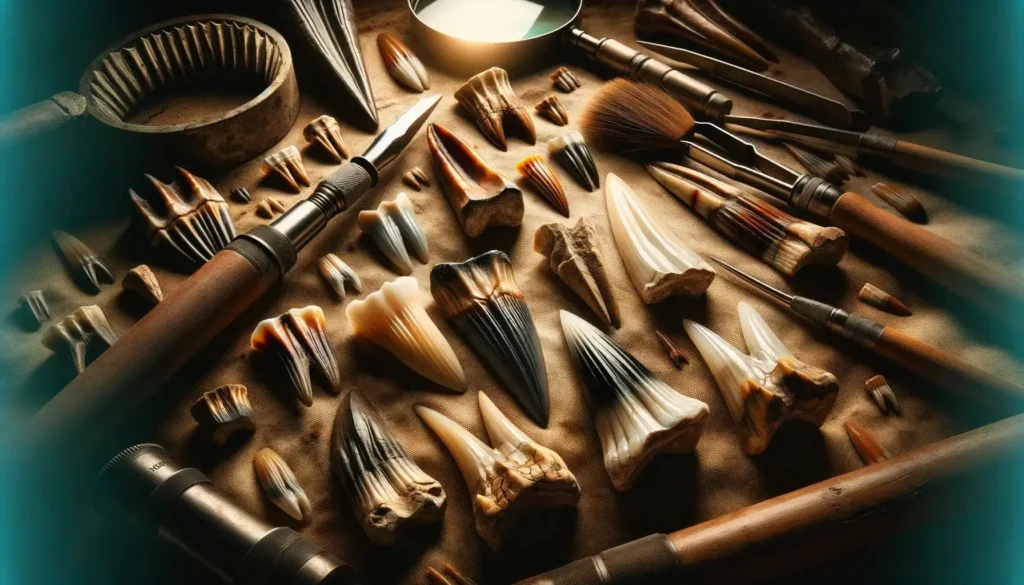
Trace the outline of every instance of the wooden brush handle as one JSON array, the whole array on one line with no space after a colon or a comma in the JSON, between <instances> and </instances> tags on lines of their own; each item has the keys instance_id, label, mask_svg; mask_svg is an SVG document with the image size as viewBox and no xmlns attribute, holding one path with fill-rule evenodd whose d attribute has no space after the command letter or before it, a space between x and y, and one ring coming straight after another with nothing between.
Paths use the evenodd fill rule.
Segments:
<instances>
[{"instance_id":1,"label":"wooden brush handle","mask_svg":"<svg viewBox=\"0 0 1024 585\"><path fill-rule=\"evenodd\" d=\"M970 183L996 187L1011 184L1024 184L1024 171L952 153L905 141L897 141L890 155L892 161L900 166L931 174L942 176Z\"/></svg>"}]
</instances>

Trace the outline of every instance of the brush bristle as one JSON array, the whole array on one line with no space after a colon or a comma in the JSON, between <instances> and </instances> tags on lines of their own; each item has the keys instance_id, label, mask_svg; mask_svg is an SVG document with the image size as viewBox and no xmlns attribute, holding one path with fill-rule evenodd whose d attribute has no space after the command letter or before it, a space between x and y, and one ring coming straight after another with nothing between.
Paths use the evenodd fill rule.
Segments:
<instances>
[{"instance_id":1,"label":"brush bristle","mask_svg":"<svg viewBox=\"0 0 1024 585\"><path fill-rule=\"evenodd\" d=\"M694 119L686 109L667 94L654 87L623 79L616 79L604 85L588 102L580 118L580 126L588 142L602 150L621 153L677 147L679 141L693 129Z\"/></svg>"}]
</instances>

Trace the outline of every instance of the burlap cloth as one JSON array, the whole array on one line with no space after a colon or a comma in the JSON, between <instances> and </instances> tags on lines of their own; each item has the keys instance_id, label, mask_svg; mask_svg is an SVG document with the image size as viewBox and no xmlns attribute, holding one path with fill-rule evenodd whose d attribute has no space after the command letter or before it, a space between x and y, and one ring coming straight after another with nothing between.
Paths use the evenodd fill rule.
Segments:
<instances>
[{"instance_id":1,"label":"burlap cloth","mask_svg":"<svg viewBox=\"0 0 1024 585\"><path fill-rule=\"evenodd\" d=\"M415 165L432 172L426 140L421 134L358 206L366 209L407 190L430 243L430 265L414 264L424 303L462 362L471 389L461 396L435 391L386 352L354 339L341 302L336 302L316 270L315 260L329 251L337 254L361 274L364 296L397 277L355 227L355 210L336 220L300 256L283 289L216 341L216 346L164 394L169 397L147 439L163 444L183 461L203 468L220 488L255 514L295 526L262 496L253 476L252 457L257 449L270 445L288 461L312 501L313 517L296 528L351 563L371 582L421 582L426 567L451 562L472 578L498 583L522 578L652 532L678 529L861 466L842 425L852 417L873 430L892 453L901 453L959 432L968 425L949 408L937 409L925 386L915 387L895 369L825 333L795 321L780 308L720 272L705 297L644 306L628 278L609 230L603 191L588 194L560 169L572 215L568 221L525 185L526 212L521 230L493 230L473 241L464 235L437 183L421 192L410 191L398 178ZM623 318L613 338L675 389L710 404L711 416L695 455L658 457L630 492L616 493L605 474L598 440L559 325L558 311L563 308L591 319L592 315L532 248L534 230L548 222L574 223L586 215L597 228ZM376 548L366 539L333 478L329 462L330 429L340 399L317 388L312 407L303 408L254 362L248 338L258 320L311 304L323 307L346 389L359 390L371 400L418 464L442 483L449 497L442 524L410 534L392 548ZM630 160L595 152L600 174L615 173L624 178L671 230L703 256L717 255L784 289L799 291L887 323L996 373L1013 377L1018 366L998 343L957 318L908 271L858 242L837 269L812 269L789 281L718 234ZM492 554L475 532L467 488L451 456L413 412L413 404L424 404L445 413L484 439L476 392L484 391L532 438L560 452L583 489L578 511L543 511L528 519L504 552ZM780 431L767 452L754 458L741 452L727 409L703 361L682 330L681 319L699 320L742 349L736 306L742 300L752 303L796 356L837 375L843 391L821 431L792 425ZM551 404L550 427L541 430L532 424L435 308L429 293L429 272L433 263L459 261L494 248L508 252L538 329L547 364ZM107 286L94 298L76 289L47 243L43 241L7 286L10 303L20 290L46 289L55 318L83 304L100 304L116 330L125 331L137 318L118 301L119 285ZM919 198L929 213L928 229L1002 263L1020 267L1019 247L1003 224L937 195L897 181ZM230 382L247 385L259 427L253 437L234 450L219 451L198 433L187 409L201 393ZM389 31L408 38L404 1L362 2L359 11L363 51L383 126L420 98L399 86L386 74L375 43L378 32ZM537 116L537 146L511 138L507 154L489 145L451 96L463 81L430 66L432 91L446 96L431 119L455 131L505 176L518 180L514 164L529 154L545 154L545 142L565 130ZM311 192L294 195L261 178L257 159L223 175L209 177L223 194L241 184L253 194L252 204L230 203L240 233L266 221L253 214L257 202L272 195L289 207ZM12 364L6 374L14 388L23 388L57 359L39 344L40 334L4 326L1 343ZM590 33L633 41L630 1L587 7L583 22ZM307 92L296 125L278 146L298 144L313 184L337 168L302 140L302 126L327 109ZM125 219L78 233L121 276L134 265L114 247L128 223ZM837 99L844 99L813 67L784 51L777 75ZM913 317L899 319L857 301L856 292L867 281L893 293L914 309ZM884 417L864 393L863 382L879 372L890 377L903 409L902 417ZM913 138L976 156L1000 158L977 136L930 130ZM559 96L574 124L586 100L603 84L596 67L570 62L582 81L582 90ZM552 91L548 67L512 84L529 109ZM654 338L655 327L671 333L692 361L676 371ZM182 285L184 275L168 270L155 258L149 262L167 293ZM373 136L345 126L344 112L333 112L343 124L345 138L354 153L362 152ZM727 88L739 113L757 114L774 109ZM866 178L855 178L846 186L863 194L883 176L870 169ZM98 518L81 519L84 543L105 526ZM955 109L965 120L983 120L985 111L965 104ZM24 418L33 407L12 400L5 416ZM767 144L764 151L791 165L793 161L782 149ZM164 562L170 575L192 571ZM207 572L195 571L194 579L209 579Z\"/></svg>"}]
</instances>

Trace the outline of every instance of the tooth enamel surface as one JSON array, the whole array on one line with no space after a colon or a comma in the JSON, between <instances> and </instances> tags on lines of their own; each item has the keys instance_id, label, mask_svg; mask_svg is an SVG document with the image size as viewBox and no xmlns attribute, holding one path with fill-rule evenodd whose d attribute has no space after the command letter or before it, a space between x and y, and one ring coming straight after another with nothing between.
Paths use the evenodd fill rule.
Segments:
<instances>
[{"instance_id":1,"label":"tooth enamel surface","mask_svg":"<svg viewBox=\"0 0 1024 585\"><path fill-rule=\"evenodd\" d=\"M203 428L210 432L216 442L220 445L224 445L232 434L241 431L255 431L254 415L249 401L246 386L238 384L229 384L203 394L191 407L190 413L195 421Z\"/></svg>"},{"instance_id":2,"label":"tooth enamel surface","mask_svg":"<svg viewBox=\"0 0 1024 585\"><path fill-rule=\"evenodd\" d=\"M516 165L517 171L530 182L533 187L545 197L555 208L562 215L569 217L569 207L563 187L546 162L540 156L534 155L522 160Z\"/></svg>"},{"instance_id":3,"label":"tooth enamel surface","mask_svg":"<svg viewBox=\"0 0 1024 585\"><path fill-rule=\"evenodd\" d=\"M393 282L384 284L378 292L373 293L362 300L352 301L345 310L355 336L362 336L387 349L410 368L425 377L453 390L461 392L467 388L464 372L452 348L424 310L417 281L410 277L401 277Z\"/></svg>"},{"instance_id":4,"label":"tooth enamel surface","mask_svg":"<svg viewBox=\"0 0 1024 585\"><path fill-rule=\"evenodd\" d=\"M536 134L532 119L512 89L507 74L503 69L493 67L474 76L455 92L454 97L473 118L485 137L503 151L507 150L505 124L530 144L536 144Z\"/></svg>"},{"instance_id":5,"label":"tooth enamel surface","mask_svg":"<svg viewBox=\"0 0 1024 585\"><path fill-rule=\"evenodd\" d=\"M333 253L329 253L319 259L317 263L318 270L322 276L328 283L342 301L346 298L346 285L357 292L361 292L362 283L359 277L350 266Z\"/></svg>"},{"instance_id":6,"label":"tooth enamel surface","mask_svg":"<svg viewBox=\"0 0 1024 585\"><path fill-rule=\"evenodd\" d=\"M301 309L293 309L275 318L264 320L257 325L251 337L251 346L257 353L276 359L284 369L287 376L300 401L307 406L312 406L312 384L310 374L311 367L315 368L327 383L325 389L335 394L341 392L341 375L337 360L326 334L326 320L321 307L311 305Z\"/></svg>"},{"instance_id":7,"label":"tooth enamel surface","mask_svg":"<svg viewBox=\"0 0 1024 585\"><path fill-rule=\"evenodd\" d=\"M340 127L336 119L328 115L322 115L311 121L303 130L303 136L307 142L319 144L336 162L341 162L349 156L349 152L341 134Z\"/></svg>"},{"instance_id":8,"label":"tooth enamel surface","mask_svg":"<svg viewBox=\"0 0 1024 585\"><path fill-rule=\"evenodd\" d=\"M420 93L430 88L429 77L423 65L416 55L403 43L394 36L388 33L380 33L377 39L378 47L388 72L394 80L411 90Z\"/></svg>"},{"instance_id":9,"label":"tooth enamel surface","mask_svg":"<svg viewBox=\"0 0 1024 585\"><path fill-rule=\"evenodd\" d=\"M129 271L123 279L121 284L123 290L132 292L154 305L159 303L163 298L163 293L155 275L149 267L145 265L139 265Z\"/></svg>"},{"instance_id":10,"label":"tooth enamel surface","mask_svg":"<svg viewBox=\"0 0 1024 585\"><path fill-rule=\"evenodd\" d=\"M606 188L606 201L613 235L623 261L636 289L646 304L656 303L676 295L699 296L704 293L714 278L715 272L699 255L681 243L643 208L630 188L616 175L608 173Z\"/></svg>"},{"instance_id":11,"label":"tooth enamel surface","mask_svg":"<svg viewBox=\"0 0 1024 585\"><path fill-rule=\"evenodd\" d=\"M569 121L568 115L557 96L551 95L546 98L535 106L535 110L553 123L560 126L564 126L568 125Z\"/></svg>"},{"instance_id":12,"label":"tooth enamel surface","mask_svg":"<svg viewBox=\"0 0 1024 585\"><path fill-rule=\"evenodd\" d=\"M402 191L392 202L383 202L380 207L381 211L386 213L393 219L401 234L406 247L423 263L429 262L429 249L426 235L418 223L413 205L407 194Z\"/></svg>"},{"instance_id":13,"label":"tooth enamel surface","mask_svg":"<svg viewBox=\"0 0 1024 585\"><path fill-rule=\"evenodd\" d=\"M588 219L582 216L572 229L556 223L542 225L534 235L534 250L549 258L550 266L566 285L584 301L606 326L618 327L620 323L619 311L605 267L605 261L599 246L596 232Z\"/></svg>"},{"instance_id":14,"label":"tooth enamel surface","mask_svg":"<svg viewBox=\"0 0 1024 585\"><path fill-rule=\"evenodd\" d=\"M507 256L499 251L492 251L461 263L438 264L431 270L431 292L441 311L495 375L520 403L533 421L544 428L548 424L549 404L546 367L533 319L515 280L512 266Z\"/></svg>"},{"instance_id":15,"label":"tooth enamel surface","mask_svg":"<svg viewBox=\"0 0 1024 585\"><path fill-rule=\"evenodd\" d=\"M299 151L293 144L266 157L261 164L261 171L265 174L275 172L296 192L301 191L300 183L306 186L310 185L309 178L303 165Z\"/></svg>"},{"instance_id":16,"label":"tooth enamel surface","mask_svg":"<svg viewBox=\"0 0 1024 585\"><path fill-rule=\"evenodd\" d=\"M575 366L587 389L591 411L602 445L606 469L614 487L620 491L628 489L654 456L659 453L688 453L694 450L703 431L709 412L708 406L701 401L682 395L668 386L606 335L582 319L566 311L560 311L561 325Z\"/></svg>"},{"instance_id":17,"label":"tooth enamel surface","mask_svg":"<svg viewBox=\"0 0 1024 585\"><path fill-rule=\"evenodd\" d=\"M868 465L881 462L891 458L891 454L882 446L880 442L874 434L854 420L848 420L846 423L846 428L848 435L856 450L865 464Z\"/></svg>"},{"instance_id":18,"label":"tooth enamel surface","mask_svg":"<svg viewBox=\"0 0 1024 585\"><path fill-rule=\"evenodd\" d=\"M352 391L343 398L335 418L332 442L332 463L335 474L343 487L366 534L374 543L383 545L392 544L408 526L440 521L446 501L446 495L441 485L426 473L411 460L403 447L392 434L373 406L359 393Z\"/></svg>"},{"instance_id":19,"label":"tooth enamel surface","mask_svg":"<svg viewBox=\"0 0 1024 585\"><path fill-rule=\"evenodd\" d=\"M582 187L592 192L600 187L600 180L594 159L581 134L574 129L558 136L547 143L549 154L571 174Z\"/></svg>"},{"instance_id":20,"label":"tooth enamel surface","mask_svg":"<svg viewBox=\"0 0 1024 585\"><path fill-rule=\"evenodd\" d=\"M360 212L358 218L358 225L363 232L369 234L380 250L388 259L399 274L407 275L411 273L413 269L412 261L406 249L402 235L392 215L378 206L377 210L365 210Z\"/></svg>"},{"instance_id":21,"label":"tooth enamel surface","mask_svg":"<svg viewBox=\"0 0 1024 585\"><path fill-rule=\"evenodd\" d=\"M54 352L63 352L70 358L78 373L83 372L86 366L87 349L97 341L108 348L116 341L118 337L109 324L102 310L96 305L80 307L62 321L51 326L42 336L41 343L47 348Z\"/></svg>"},{"instance_id":22,"label":"tooth enamel surface","mask_svg":"<svg viewBox=\"0 0 1024 585\"><path fill-rule=\"evenodd\" d=\"M267 497L279 508L296 520L301 521L305 517L309 516L312 510L310 503L306 495L289 466L276 452L269 448L263 448L255 454L253 462L258 481Z\"/></svg>"},{"instance_id":23,"label":"tooth enamel surface","mask_svg":"<svg viewBox=\"0 0 1024 585\"><path fill-rule=\"evenodd\" d=\"M78 239L67 233L59 230L53 232L52 236L65 261L66 265L78 284L83 287L86 292L95 293L100 292L100 282L113 283L114 279L113 275L96 253Z\"/></svg>"}]
</instances>

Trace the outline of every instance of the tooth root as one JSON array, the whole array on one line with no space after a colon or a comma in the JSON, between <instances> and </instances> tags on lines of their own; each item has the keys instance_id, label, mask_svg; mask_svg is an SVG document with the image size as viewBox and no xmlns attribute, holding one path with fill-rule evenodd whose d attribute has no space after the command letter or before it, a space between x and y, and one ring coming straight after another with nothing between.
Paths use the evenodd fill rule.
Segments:
<instances>
[{"instance_id":1,"label":"tooth root","mask_svg":"<svg viewBox=\"0 0 1024 585\"><path fill-rule=\"evenodd\" d=\"M246 386L238 384L229 384L204 393L190 408L190 414L200 427L210 433L218 445L223 446L235 432L251 432L255 430L254 414L251 408Z\"/></svg>"},{"instance_id":2,"label":"tooth root","mask_svg":"<svg viewBox=\"0 0 1024 585\"><path fill-rule=\"evenodd\" d=\"M400 231L393 217L378 208L378 210L365 210L360 212L358 218L358 224L361 230L369 234L383 254L389 259L399 274L406 275L411 273L413 269L412 261L407 251Z\"/></svg>"},{"instance_id":3,"label":"tooth root","mask_svg":"<svg viewBox=\"0 0 1024 585\"><path fill-rule=\"evenodd\" d=\"M571 93L582 86L577 76L565 66L559 68L549 76L553 82L555 87L564 92Z\"/></svg>"},{"instance_id":4,"label":"tooth root","mask_svg":"<svg viewBox=\"0 0 1024 585\"><path fill-rule=\"evenodd\" d=\"M418 223L413 205L407 194L402 192L391 202L384 202L378 207L379 211L386 213L393 219L401 235L405 245L421 262L426 263L429 259L429 247L425 233Z\"/></svg>"},{"instance_id":5,"label":"tooth root","mask_svg":"<svg viewBox=\"0 0 1024 585\"><path fill-rule=\"evenodd\" d=\"M865 391L869 394L884 415L890 411L898 415L902 413L896 395L886 379L882 375L878 375L871 378L865 382Z\"/></svg>"},{"instance_id":6,"label":"tooth root","mask_svg":"<svg viewBox=\"0 0 1024 585\"><path fill-rule=\"evenodd\" d=\"M569 172L581 186L591 192L597 190L600 186L600 180L597 168L592 155L584 140L582 134L575 130L571 130L549 141L547 145L550 155Z\"/></svg>"},{"instance_id":7,"label":"tooth root","mask_svg":"<svg viewBox=\"0 0 1024 585\"><path fill-rule=\"evenodd\" d=\"M566 217L570 215L569 208L564 189L553 172L540 156L534 155L521 160L516 166L517 171L546 199L550 202L557 211Z\"/></svg>"},{"instance_id":8,"label":"tooth root","mask_svg":"<svg viewBox=\"0 0 1024 585\"><path fill-rule=\"evenodd\" d=\"M378 47L387 70L393 79L410 90L421 93L430 88L429 77L421 61L408 47L394 36L388 33L380 33L377 38Z\"/></svg>"},{"instance_id":9,"label":"tooth root","mask_svg":"<svg viewBox=\"0 0 1024 585\"><path fill-rule=\"evenodd\" d=\"M802 166L807 170L809 174L819 177L837 185L842 185L849 177L842 168L841 166L834 162L826 160L811 152L798 147L787 142L782 144L797 161Z\"/></svg>"},{"instance_id":10,"label":"tooth root","mask_svg":"<svg viewBox=\"0 0 1024 585\"><path fill-rule=\"evenodd\" d=\"M694 450L703 431L709 412L707 404L678 393L660 380L636 359L599 330L580 318L566 311L560 311L561 324L574 364L588 391L590 407L603 448L605 466L614 487L621 491L629 488L654 456L659 453L688 453Z\"/></svg>"},{"instance_id":11,"label":"tooth root","mask_svg":"<svg viewBox=\"0 0 1024 585\"><path fill-rule=\"evenodd\" d=\"M655 331L656 337L666 352L670 360L677 369L681 369L683 365L688 364L689 362L685 355L668 336L660 331Z\"/></svg>"},{"instance_id":12,"label":"tooth root","mask_svg":"<svg viewBox=\"0 0 1024 585\"><path fill-rule=\"evenodd\" d=\"M598 243L596 232L588 219L580 218L575 227L569 228L555 223L542 225L535 234L534 249L549 258L550 266L569 288L579 296L601 320L605 326L620 327L619 311L605 267L605 262Z\"/></svg>"},{"instance_id":13,"label":"tooth root","mask_svg":"<svg viewBox=\"0 0 1024 585\"><path fill-rule=\"evenodd\" d=\"M113 345L118 337L109 324L101 309L96 305L80 307L62 321L51 326L43 335L41 341L44 346L52 351L65 353L70 358L78 373L83 372L86 367L87 349L97 342L103 345L105 349Z\"/></svg>"},{"instance_id":14,"label":"tooth root","mask_svg":"<svg viewBox=\"0 0 1024 585\"><path fill-rule=\"evenodd\" d=\"M312 511L310 502L290 467L276 452L269 448L263 448L256 453L253 460L257 479L266 496L279 508L297 521L302 521L304 517L308 517Z\"/></svg>"},{"instance_id":15,"label":"tooth root","mask_svg":"<svg viewBox=\"0 0 1024 585\"><path fill-rule=\"evenodd\" d=\"M368 537L376 544L385 545L394 543L404 530L409 526L440 521L446 502L446 495L441 485L412 461L403 447L390 431L374 407L359 393L352 390L342 400L335 418L332 442L332 463L335 474L346 492L355 513Z\"/></svg>"},{"instance_id":16,"label":"tooth root","mask_svg":"<svg viewBox=\"0 0 1024 585\"><path fill-rule=\"evenodd\" d=\"M139 297L152 304L155 305L163 300L163 294L156 276L148 266L143 264L135 267L128 272L121 282L122 289L135 294Z\"/></svg>"},{"instance_id":17,"label":"tooth root","mask_svg":"<svg viewBox=\"0 0 1024 585\"><path fill-rule=\"evenodd\" d=\"M512 89L506 72L500 68L494 67L472 77L454 93L455 98L471 115L485 137L503 151L507 150L504 125L505 120L511 121L522 138L530 144L536 144L536 133L532 119Z\"/></svg>"},{"instance_id":18,"label":"tooth root","mask_svg":"<svg viewBox=\"0 0 1024 585\"><path fill-rule=\"evenodd\" d=\"M540 426L546 427L549 416L549 401L545 361L532 317L514 277L512 266L507 256L499 251L492 251L460 263L445 263L436 265L431 272L431 292L441 311L506 388L511 392L531 418Z\"/></svg>"},{"instance_id":19,"label":"tooth root","mask_svg":"<svg viewBox=\"0 0 1024 585\"><path fill-rule=\"evenodd\" d=\"M317 263L318 269L320 273L339 297L343 301L346 297L346 285L357 292L361 292L361 281L359 277L350 266L333 253L330 253L320 258Z\"/></svg>"},{"instance_id":20,"label":"tooth root","mask_svg":"<svg viewBox=\"0 0 1024 585\"><path fill-rule=\"evenodd\" d=\"M19 299L19 304L21 311L31 317L37 330L44 323L51 318L50 311L43 294L41 290L36 290L23 294Z\"/></svg>"},{"instance_id":21,"label":"tooth root","mask_svg":"<svg viewBox=\"0 0 1024 585\"><path fill-rule=\"evenodd\" d=\"M865 464L869 465L881 462L891 458L891 454L884 448L874 434L854 420L848 420L846 423L846 428L848 435L856 450Z\"/></svg>"},{"instance_id":22,"label":"tooth root","mask_svg":"<svg viewBox=\"0 0 1024 585\"><path fill-rule=\"evenodd\" d=\"M53 232L52 236L65 261L66 265L78 284L87 292L96 293L100 292L100 282L113 283L114 278L111 272L97 255L85 244L70 234L59 230Z\"/></svg>"},{"instance_id":23,"label":"tooth root","mask_svg":"<svg viewBox=\"0 0 1024 585\"><path fill-rule=\"evenodd\" d=\"M890 294L869 283L866 283L858 293L858 298L864 302L882 310L901 316L909 316L913 313L906 305Z\"/></svg>"},{"instance_id":24,"label":"tooth root","mask_svg":"<svg viewBox=\"0 0 1024 585\"><path fill-rule=\"evenodd\" d=\"M276 357L282 365L288 378L300 401L307 406L312 406L312 385L309 368L314 367L327 383L326 389L337 395L341 390L341 375L337 360L326 334L326 319L321 308L312 305L301 309L292 309L277 317L259 322L251 337L251 348L261 354Z\"/></svg>"},{"instance_id":25,"label":"tooth root","mask_svg":"<svg viewBox=\"0 0 1024 585\"><path fill-rule=\"evenodd\" d=\"M401 277L393 282L384 284L379 291L371 294L363 300L354 301L347 306L346 313L354 334L368 339L388 350L411 369L423 376L457 392L464 392L467 386L463 369L450 345L426 313L421 300L417 281L410 277Z\"/></svg>"},{"instance_id":26,"label":"tooth root","mask_svg":"<svg viewBox=\"0 0 1024 585\"><path fill-rule=\"evenodd\" d=\"M296 192L301 192L300 184L307 186L311 185L309 179L301 160L300 152L293 144L264 158L261 165L261 170L264 175L274 172L280 177Z\"/></svg>"},{"instance_id":27,"label":"tooth root","mask_svg":"<svg viewBox=\"0 0 1024 585\"><path fill-rule=\"evenodd\" d=\"M543 116L555 124L561 126L566 126L569 122L569 118L567 113L556 95L551 95L546 98L535 106L535 110Z\"/></svg>"},{"instance_id":28,"label":"tooth root","mask_svg":"<svg viewBox=\"0 0 1024 585\"><path fill-rule=\"evenodd\" d=\"M339 124L336 119L328 115L322 115L311 121L303 130L303 136L308 143L317 142L335 161L340 162L349 157L349 152L342 136ZM302 169L301 173L305 176L305 170L299 161L298 166ZM308 180L305 184L309 185Z\"/></svg>"}]
</instances>

